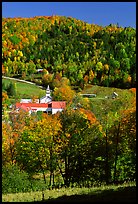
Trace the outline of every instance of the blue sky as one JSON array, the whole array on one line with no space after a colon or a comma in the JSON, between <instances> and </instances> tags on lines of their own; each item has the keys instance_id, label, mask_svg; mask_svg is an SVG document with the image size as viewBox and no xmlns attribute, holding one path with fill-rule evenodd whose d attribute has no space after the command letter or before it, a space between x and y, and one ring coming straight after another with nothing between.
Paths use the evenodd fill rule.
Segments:
<instances>
[{"instance_id":1,"label":"blue sky","mask_svg":"<svg viewBox=\"0 0 138 204\"><path fill-rule=\"evenodd\" d=\"M45 16L57 15L62 16L67 16L73 17L77 19L82 20L88 23L92 24L97 24L102 26L106 26L112 23L113 24L119 24L119 26L124 27L132 27L136 28L136 2L2 2L2 17L24 17Z\"/></svg>"}]
</instances>

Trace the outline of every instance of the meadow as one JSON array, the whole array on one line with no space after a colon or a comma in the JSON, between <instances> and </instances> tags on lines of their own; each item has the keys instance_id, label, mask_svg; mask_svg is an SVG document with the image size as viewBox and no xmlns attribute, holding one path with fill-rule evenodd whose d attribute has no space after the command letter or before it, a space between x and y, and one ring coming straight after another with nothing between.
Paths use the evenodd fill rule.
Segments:
<instances>
[{"instance_id":1,"label":"meadow","mask_svg":"<svg viewBox=\"0 0 138 204\"><path fill-rule=\"evenodd\" d=\"M33 84L29 84L22 82L17 81L15 82L15 80L3 79L2 78L2 82L6 84L4 85L8 85L10 82L16 83L17 91L17 96L21 97L20 98L24 97L25 98L29 98L33 96L41 97L45 95L45 90L43 90L43 89L39 87L34 84L33 86Z\"/></svg>"},{"instance_id":2,"label":"meadow","mask_svg":"<svg viewBox=\"0 0 138 204\"><path fill-rule=\"evenodd\" d=\"M44 202L49 203L58 202L62 203L71 202L80 202L78 203L87 202L92 202L90 203L97 202L135 202L136 200L136 184L135 182L131 182L129 183L125 183L121 185L109 185L107 186L105 185L97 187L85 188L65 188L49 190L39 191L35 192L19 193L2 195L2 202Z\"/></svg>"},{"instance_id":3,"label":"meadow","mask_svg":"<svg viewBox=\"0 0 138 204\"><path fill-rule=\"evenodd\" d=\"M101 118L105 116L105 114L106 114L110 112L116 112L122 109L128 108L131 107L134 94L130 89L123 89L111 87L106 87L94 85L87 85L81 93L82 94L96 94L96 97L90 98L89 99L91 107L91 111L95 114L98 119L101 120ZM112 100L112 96L113 92L115 92L118 94L117 98L113 99Z\"/></svg>"}]
</instances>

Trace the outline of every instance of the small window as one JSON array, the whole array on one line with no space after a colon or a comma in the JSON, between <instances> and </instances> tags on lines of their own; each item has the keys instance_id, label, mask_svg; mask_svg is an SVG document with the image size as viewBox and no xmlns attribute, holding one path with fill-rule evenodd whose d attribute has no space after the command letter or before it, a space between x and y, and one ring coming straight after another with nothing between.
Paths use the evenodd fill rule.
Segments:
<instances>
[{"instance_id":1,"label":"small window","mask_svg":"<svg viewBox=\"0 0 138 204\"><path fill-rule=\"evenodd\" d=\"M52 111L48 111L48 115L51 115L52 113Z\"/></svg>"}]
</instances>

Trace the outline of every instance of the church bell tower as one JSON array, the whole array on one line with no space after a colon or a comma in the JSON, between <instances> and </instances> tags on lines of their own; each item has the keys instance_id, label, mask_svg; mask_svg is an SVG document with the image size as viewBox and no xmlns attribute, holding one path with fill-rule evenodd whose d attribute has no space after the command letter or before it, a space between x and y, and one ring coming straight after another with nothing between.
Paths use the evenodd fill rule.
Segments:
<instances>
[{"instance_id":1,"label":"church bell tower","mask_svg":"<svg viewBox=\"0 0 138 204\"><path fill-rule=\"evenodd\" d=\"M52 101L52 98L50 94L51 94L51 91L49 86L48 84L46 91L46 96L45 101L46 103Z\"/></svg>"}]
</instances>

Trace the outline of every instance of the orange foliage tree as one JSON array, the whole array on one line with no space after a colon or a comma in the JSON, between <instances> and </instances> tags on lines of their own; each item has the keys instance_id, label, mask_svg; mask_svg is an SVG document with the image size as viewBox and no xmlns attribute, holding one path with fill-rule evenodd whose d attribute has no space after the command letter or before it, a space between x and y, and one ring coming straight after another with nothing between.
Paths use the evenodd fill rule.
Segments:
<instances>
[{"instance_id":1,"label":"orange foliage tree","mask_svg":"<svg viewBox=\"0 0 138 204\"><path fill-rule=\"evenodd\" d=\"M17 161L20 166L27 171L30 175L34 174L40 170L43 172L43 175L45 183L46 183L45 171L48 170L50 171L50 186L52 181L52 176L53 178L53 184L54 182L54 171L56 168L56 148L55 139L58 134L60 134L60 130L61 126L60 121L58 117L58 115L51 115L43 114L41 120L36 121L36 120L31 122L28 126L26 126L21 136L17 146Z\"/></svg>"},{"instance_id":2,"label":"orange foliage tree","mask_svg":"<svg viewBox=\"0 0 138 204\"><path fill-rule=\"evenodd\" d=\"M60 100L67 101L67 103L70 103L75 95L75 91L71 89L71 86L69 84L69 80L65 77L63 77L60 81L60 85L59 87L55 87L54 91L53 92L53 98L54 100L58 100L58 101Z\"/></svg>"},{"instance_id":3,"label":"orange foliage tree","mask_svg":"<svg viewBox=\"0 0 138 204\"><path fill-rule=\"evenodd\" d=\"M19 140L20 136L24 129L27 124L27 118L29 118L27 114L23 111L22 110L18 112L20 113L12 112L11 112L8 118L8 120L4 120L2 124L2 136L3 140L2 144L3 146L3 150L2 154L3 164L12 163L12 164L16 162L17 151L16 150L16 146Z\"/></svg>"}]
</instances>

